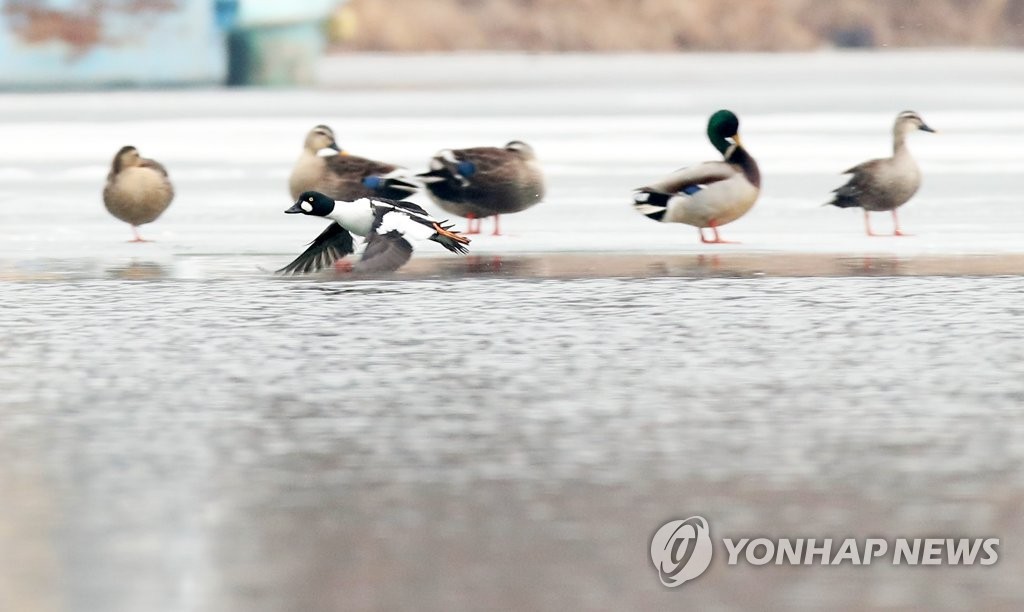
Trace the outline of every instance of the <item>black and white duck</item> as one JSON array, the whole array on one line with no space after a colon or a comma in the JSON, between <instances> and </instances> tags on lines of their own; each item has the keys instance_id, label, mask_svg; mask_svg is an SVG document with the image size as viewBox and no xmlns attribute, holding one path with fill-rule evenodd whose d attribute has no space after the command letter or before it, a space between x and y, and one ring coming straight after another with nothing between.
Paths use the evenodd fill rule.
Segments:
<instances>
[{"instance_id":1,"label":"black and white duck","mask_svg":"<svg viewBox=\"0 0 1024 612\"><path fill-rule=\"evenodd\" d=\"M307 191L299 195L293 206L284 211L289 214L302 214L329 219L332 223L293 261L276 272L283 274L298 274L314 272L330 266L355 250L353 234L366 238L367 245L360 260L352 266L353 271L366 273L395 271L410 259L413 249L406 236L434 241L453 253L466 253L470 240L453 230L452 226L431 216L422 208L410 202L377 198L361 198L351 201L337 201L321 192Z\"/></svg>"}]
</instances>

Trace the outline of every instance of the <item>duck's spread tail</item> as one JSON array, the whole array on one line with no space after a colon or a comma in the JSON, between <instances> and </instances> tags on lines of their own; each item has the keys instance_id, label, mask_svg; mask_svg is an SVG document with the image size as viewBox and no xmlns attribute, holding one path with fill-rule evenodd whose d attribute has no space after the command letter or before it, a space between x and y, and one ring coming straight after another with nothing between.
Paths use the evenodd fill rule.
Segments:
<instances>
[{"instance_id":1,"label":"duck's spread tail","mask_svg":"<svg viewBox=\"0 0 1024 612\"><path fill-rule=\"evenodd\" d=\"M644 188L637 191L634 195L634 208L639 212L647 217L656 221L662 221L667 211L672 194L662 192Z\"/></svg>"},{"instance_id":2,"label":"duck's spread tail","mask_svg":"<svg viewBox=\"0 0 1024 612\"><path fill-rule=\"evenodd\" d=\"M862 206L857 197L857 190L849 185L845 185L834 190L834 195L833 199L825 204L835 206L841 208L853 208Z\"/></svg>"},{"instance_id":3,"label":"duck's spread tail","mask_svg":"<svg viewBox=\"0 0 1024 612\"><path fill-rule=\"evenodd\" d=\"M432 224L435 232L429 239L440 244L453 253L458 253L463 254L468 252L467 244L471 243L469 239L455 231L452 231L453 225L442 225L444 222Z\"/></svg>"}]
</instances>

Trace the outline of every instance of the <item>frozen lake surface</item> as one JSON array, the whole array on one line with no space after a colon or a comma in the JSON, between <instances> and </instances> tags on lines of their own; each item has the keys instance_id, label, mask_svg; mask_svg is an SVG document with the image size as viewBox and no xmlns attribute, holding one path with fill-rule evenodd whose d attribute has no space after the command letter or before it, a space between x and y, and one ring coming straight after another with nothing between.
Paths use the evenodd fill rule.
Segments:
<instances>
[{"instance_id":1,"label":"frozen lake surface","mask_svg":"<svg viewBox=\"0 0 1024 612\"><path fill-rule=\"evenodd\" d=\"M1024 478L1024 210L1018 188L1024 165L1024 60L1007 52L756 56L466 57L341 57L323 62L324 88L311 91L184 91L0 95L0 500L0 610L261 611L372 609L1016 610L1023 606ZM321 228L312 219L287 217L286 178L306 130L323 121L351 152L420 168L436 149L523 139L535 146L548 172L548 201L503 223L510 235L475 239L471 256L460 258L424 245L407 268L390 277L277 279L264 272L288 262ZM664 521L696 514L708 517L715 537L1000 537L1000 560L994 567L728 567L719 551L708 574L676 591L662 588L648 558L649 538ZM723 232L741 245L700 246L691 227L654 225L629 209L629 190L679 166L714 157L703 133L707 113L725 105L741 114L745 141L766 173L764 196L752 213ZM916 238L863 238L859 213L820 207L844 167L888 151L891 120L904 107L917 109L941 134L912 137L926 184L901 217ZM154 244L124 244L130 231L107 216L99 197L109 158L127 142L167 164L179 195L165 217L144 231Z\"/></svg>"}]
</instances>

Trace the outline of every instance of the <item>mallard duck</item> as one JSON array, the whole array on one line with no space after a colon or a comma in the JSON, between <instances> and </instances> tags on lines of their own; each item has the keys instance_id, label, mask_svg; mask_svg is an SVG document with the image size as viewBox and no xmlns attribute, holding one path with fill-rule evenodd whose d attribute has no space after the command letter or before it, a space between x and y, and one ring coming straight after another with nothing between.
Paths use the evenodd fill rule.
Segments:
<instances>
[{"instance_id":1,"label":"mallard duck","mask_svg":"<svg viewBox=\"0 0 1024 612\"><path fill-rule=\"evenodd\" d=\"M134 237L132 242L146 242L139 234L138 226L152 222L158 218L168 207L175 195L166 170L162 164L150 159L142 158L134 146L124 146L115 154L103 193L103 201L108 211L116 218L131 225Z\"/></svg>"},{"instance_id":2,"label":"mallard duck","mask_svg":"<svg viewBox=\"0 0 1024 612\"><path fill-rule=\"evenodd\" d=\"M294 167L289 180L289 186L292 198L296 198L303 192L312 190L321 192L335 199L349 201L367 197L380 197L400 200L408 197L418 190L418 185L408 180L410 174L408 170L395 165L350 155L339 147L332 130L324 125L317 125L307 134L301 154Z\"/></svg>"},{"instance_id":3,"label":"mallard duck","mask_svg":"<svg viewBox=\"0 0 1024 612\"><path fill-rule=\"evenodd\" d=\"M411 258L413 246L405 239L406 235L434 241L454 253L467 253L470 240L452 230L452 226L430 216L424 209L413 203L379 198L362 198L352 201L336 201L323 193L308 191L301 194L286 213L325 217L333 222L293 261L276 272L283 274L297 274L318 271L354 252L352 233L367 238L367 245L359 262L352 267L355 272L380 272L397 270Z\"/></svg>"},{"instance_id":4,"label":"mallard duck","mask_svg":"<svg viewBox=\"0 0 1024 612\"><path fill-rule=\"evenodd\" d=\"M656 221L688 224L698 228L702 243L726 243L719 235L718 228L739 218L748 212L757 200L760 190L760 172L756 162L743 146L738 133L740 120L730 110L719 110L710 117L707 129L708 139L723 156L724 161L705 162L697 166L680 169L658 182L638 189L634 196L634 206L639 212ZM711 228L713 236L711 241L704 236L703 228Z\"/></svg>"},{"instance_id":5,"label":"mallard duck","mask_svg":"<svg viewBox=\"0 0 1024 612\"><path fill-rule=\"evenodd\" d=\"M478 234L481 230L481 219L493 216L495 220L493 235L500 235L500 215L519 212L541 202L545 192L543 176L533 149L522 141L511 141L503 147L482 147L442 150L430 160L430 171L416 175L426 187L433 201L445 211L468 219L467 234Z\"/></svg>"},{"instance_id":6,"label":"mallard duck","mask_svg":"<svg viewBox=\"0 0 1024 612\"><path fill-rule=\"evenodd\" d=\"M919 188L921 183L920 171L906 144L907 134L916 131L934 132L915 111L904 111L897 116L893 129L893 155L888 158L869 160L849 169L842 173L852 175L846 184L834 190L835 196L828 204L842 208L861 207L864 211L865 230L868 236L877 236L871 228L869 215L871 211L891 211L894 225L893 236L904 236L899 224L897 208L909 201Z\"/></svg>"}]
</instances>

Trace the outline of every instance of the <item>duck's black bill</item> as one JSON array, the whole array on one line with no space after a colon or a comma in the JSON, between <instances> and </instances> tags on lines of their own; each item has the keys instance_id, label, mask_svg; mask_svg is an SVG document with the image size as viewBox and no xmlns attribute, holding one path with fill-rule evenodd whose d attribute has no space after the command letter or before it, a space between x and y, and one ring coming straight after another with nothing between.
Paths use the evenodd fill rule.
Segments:
<instances>
[{"instance_id":1,"label":"duck's black bill","mask_svg":"<svg viewBox=\"0 0 1024 612\"><path fill-rule=\"evenodd\" d=\"M924 131L932 133L936 133L936 130L933 129L927 125L923 124L922 124L920 128L923 132Z\"/></svg>"},{"instance_id":2,"label":"duck's black bill","mask_svg":"<svg viewBox=\"0 0 1024 612\"><path fill-rule=\"evenodd\" d=\"M288 214L296 214L304 212L298 203L292 205L289 209L283 211Z\"/></svg>"}]
</instances>

